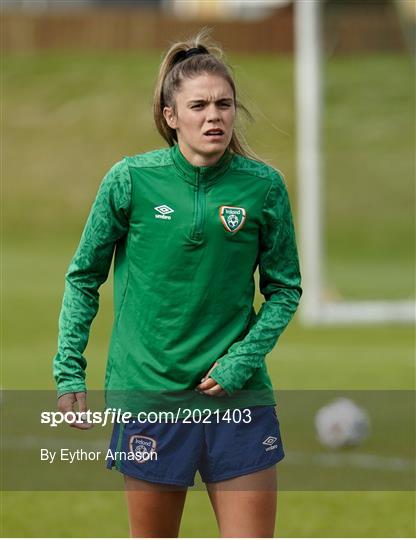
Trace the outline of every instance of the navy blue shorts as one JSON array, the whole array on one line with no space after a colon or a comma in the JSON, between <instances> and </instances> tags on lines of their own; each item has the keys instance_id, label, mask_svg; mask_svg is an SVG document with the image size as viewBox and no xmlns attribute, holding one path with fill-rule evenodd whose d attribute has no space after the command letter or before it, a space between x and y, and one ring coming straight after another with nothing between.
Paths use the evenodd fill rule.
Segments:
<instances>
[{"instance_id":1,"label":"navy blue shorts","mask_svg":"<svg viewBox=\"0 0 416 540\"><path fill-rule=\"evenodd\" d=\"M228 415L218 411L205 419L207 421L180 420L176 423L166 422L151 423L131 420L127 423L118 423L114 425L110 446L111 454L107 460L107 469L115 468L129 476L150 482L193 487L196 470L200 473L203 482L208 483L217 482L244 475L270 467L285 458L275 406L257 406L244 409L229 409Z\"/></svg>"}]
</instances>

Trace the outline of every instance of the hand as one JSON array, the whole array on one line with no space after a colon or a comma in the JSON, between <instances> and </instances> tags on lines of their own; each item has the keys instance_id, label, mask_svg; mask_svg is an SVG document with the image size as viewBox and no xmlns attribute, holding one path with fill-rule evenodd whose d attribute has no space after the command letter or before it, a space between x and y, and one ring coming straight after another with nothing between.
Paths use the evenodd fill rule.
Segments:
<instances>
[{"instance_id":1,"label":"hand","mask_svg":"<svg viewBox=\"0 0 416 540\"><path fill-rule=\"evenodd\" d=\"M86 392L78 392L72 393L65 394L59 397L58 402L58 410L64 414L68 412L74 412L74 404L78 403L79 408L79 412L87 412ZM93 425L89 423L85 422L79 423L80 422L75 422L70 424L71 427L77 428L83 430L89 429L93 427Z\"/></svg>"},{"instance_id":2,"label":"hand","mask_svg":"<svg viewBox=\"0 0 416 540\"><path fill-rule=\"evenodd\" d=\"M212 378L210 376L211 371L219 364L216 361L207 373L202 379L200 384L195 388L200 392L209 396L215 396L217 397L226 395L226 393L218 383Z\"/></svg>"}]
</instances>

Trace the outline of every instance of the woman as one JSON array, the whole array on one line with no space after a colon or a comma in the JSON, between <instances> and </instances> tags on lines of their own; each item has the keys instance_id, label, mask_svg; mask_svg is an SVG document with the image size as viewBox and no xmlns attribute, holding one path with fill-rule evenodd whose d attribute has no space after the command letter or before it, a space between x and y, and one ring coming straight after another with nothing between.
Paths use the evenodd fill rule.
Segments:
<instances>
[{"instance_id":1,"label":"woman","mask_svg":"<svg viewBox=\"0 0 416 540\"><path fill-rule=\"evenodd\" d=\"M131 536L177 537L187 489L193 482L197 469L206 484L222 536L273 537L276 508L276 463L284 457L271 382L265 364L265 355L270 352L296 310L302 292L294 230L287 192L281 174L255 157L239 139L234 126L238 107L235 84L228 68L209 45L203 44L203 32L190 41L172 45L161 65L154 100L155 124L169 147L125 158L114 165L103 179L78 247L66 275L66 286L61 313L58 352L53 363L60 411L71 411L77 401L81 411L87 411L85 377L86 360L83 355L92 321L98 309L98 287L106 280L115 251L114 274L115 315L105 381L107 404L127 411L162 410L172 395L197 410L191 396L202 400L206 423L191 415L191 422L186 422L183 408L174 422L132 421L114 425L111 448L115 451L153 450L158 459L116 457L107 463L124 473ZM255 289L253 274L259 266L260 290L266 299L257 315L252 307ZM231 405L240 415L224 416Z\"/></svg>"}]
</instances>

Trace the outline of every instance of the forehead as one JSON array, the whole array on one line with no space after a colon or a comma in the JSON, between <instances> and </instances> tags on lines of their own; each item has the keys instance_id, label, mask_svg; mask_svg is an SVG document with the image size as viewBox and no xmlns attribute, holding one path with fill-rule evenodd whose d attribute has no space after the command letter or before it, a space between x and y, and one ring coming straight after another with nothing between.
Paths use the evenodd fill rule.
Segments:
<instances>
[{"instance_id":1,"label":"forehead","mask_svg":"<svg viewBox=\"0 0 416 540\"><path fill-rule=\"evenodd\" d=\"M183 99L188 100L190 99L217 100L221 98L233 98L233 92L229 83L223 77L209 74L202 74L192 78L185 78L182 82L181 87L178 93Z\"/></svg>"}]
</instances>

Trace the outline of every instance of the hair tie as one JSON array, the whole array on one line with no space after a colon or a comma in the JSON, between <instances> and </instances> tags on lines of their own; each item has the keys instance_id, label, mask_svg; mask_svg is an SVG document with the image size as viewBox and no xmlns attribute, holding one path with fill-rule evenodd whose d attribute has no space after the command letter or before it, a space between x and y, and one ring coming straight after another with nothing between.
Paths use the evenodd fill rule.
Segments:
<instances>
[{"instance_id":1,"label":"hair tie","mask_svg":"<svg viewBox=\"0 0 416 540\"><path fill-rule=\"evenodd\" d=\"M188 58L195 55L200 54L207 54L207 51L199 47L194 47L196 48L192 48L186 51L185 56L185 58Z\"/></svg>"},{"instance_id":2,"label":"hair tie","mask_svg":"<svg viewBox=\"0 0 416 540\"><path fill-rule=\"evenodd\" d=\"M179 51L176 55L175 59L175 63L178 63L191 57L200 54L209 54L207 50L203 47L199 46L201 47L197 47L191 48L185 51L186 50Z\"/></svg>"}]
</instances>

